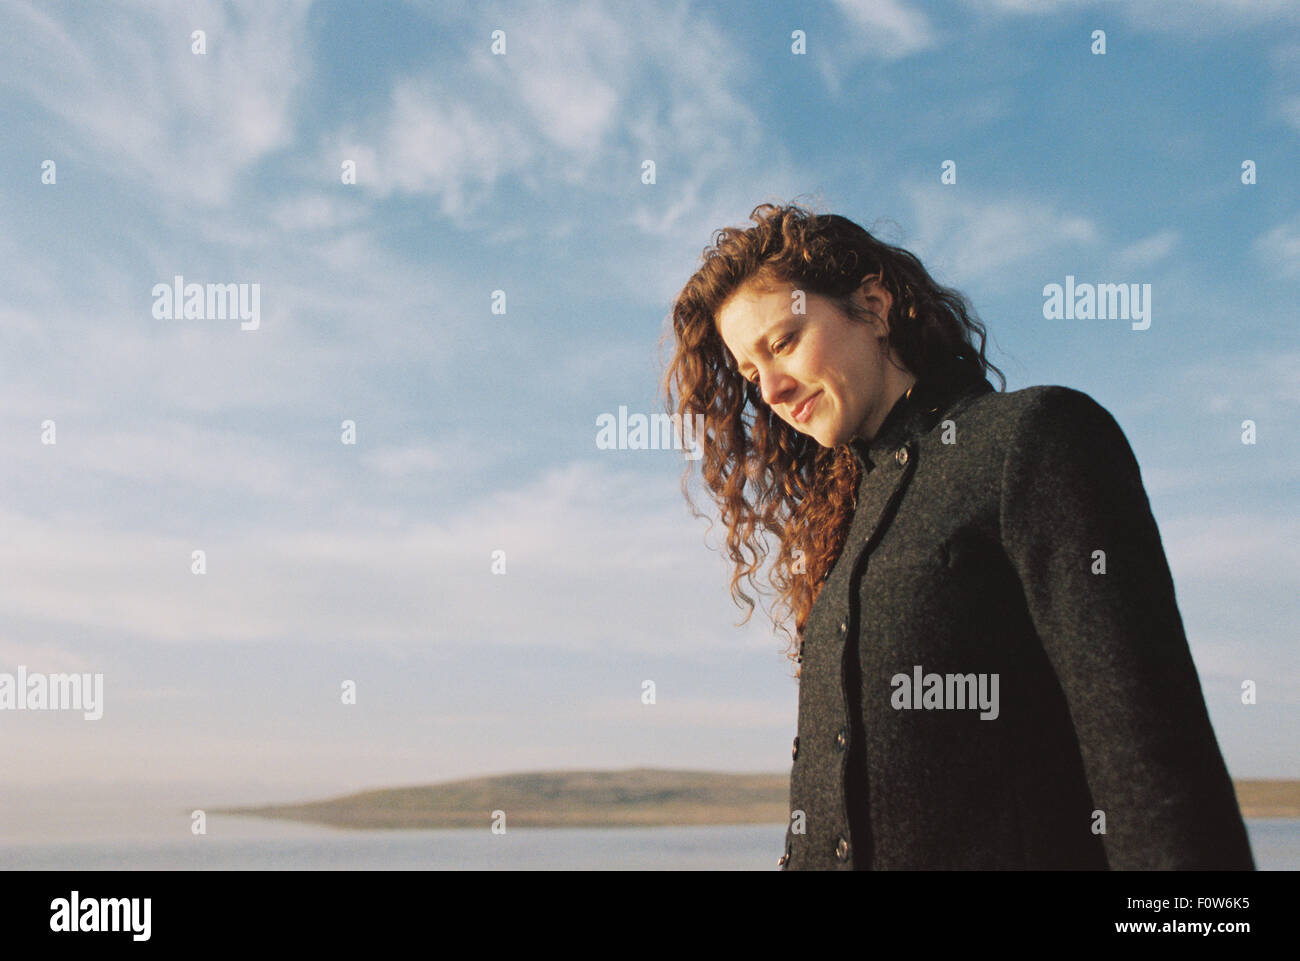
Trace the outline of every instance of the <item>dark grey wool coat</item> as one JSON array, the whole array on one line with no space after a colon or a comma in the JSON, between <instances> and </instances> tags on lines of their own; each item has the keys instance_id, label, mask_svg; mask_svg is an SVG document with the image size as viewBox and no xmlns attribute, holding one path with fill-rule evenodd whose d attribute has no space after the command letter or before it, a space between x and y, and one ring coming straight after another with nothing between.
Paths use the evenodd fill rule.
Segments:
<instances>
[{"instance_id":1,"label":"dark grey wool coat","mask_svg":"<svg viewBox=\"0 0 1300 961\"><path fill-rule=\"evenodd\" d=\"M802 667L785 852L779 862L784 869L1254 869L1243 820L1209 719L1175 599L1173 583L1134 455L1114 417L1085 393L1055 385L1001 393L985 380L965 387L920 382L893 407L872 442L851 442L863 470L850 534L810 613L801 642ZM987 709L973 708L982 674ZM922 682L909 693L899 676Z\"/></svg>"}]
</instances>

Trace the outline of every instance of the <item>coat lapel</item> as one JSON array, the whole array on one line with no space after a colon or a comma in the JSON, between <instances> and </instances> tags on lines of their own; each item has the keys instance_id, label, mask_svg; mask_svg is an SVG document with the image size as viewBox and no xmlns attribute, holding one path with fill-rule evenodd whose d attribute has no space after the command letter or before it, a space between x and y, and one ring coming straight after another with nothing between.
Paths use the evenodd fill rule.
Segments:
<instances>
[{"instance_id":1,"label":"coat lapel","mask_svg":"<svg viewBox=\"0 0 1300 961\"><path fill-rule=\"evenodd\" d=\"M962 386L942 385L935 381L918 381L910 396L901 396L870 443L859 438L851 442L853 452L863 470L858 487L850 545L871 552L887 530L902 497L918 465L919 439L983 394L994 390L986 378L972 385Z\"/></svg>"}]
</instances>

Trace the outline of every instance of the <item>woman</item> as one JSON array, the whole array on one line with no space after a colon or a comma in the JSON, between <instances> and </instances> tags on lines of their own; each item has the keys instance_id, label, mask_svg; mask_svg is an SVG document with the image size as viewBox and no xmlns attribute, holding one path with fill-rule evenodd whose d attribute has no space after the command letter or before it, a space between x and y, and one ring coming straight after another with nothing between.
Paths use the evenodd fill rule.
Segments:
<instances>
[{"instance_id":1,"label":"woman","mask_svg":"<svg viewBox=\"0 0 1300 961\"><path fill-rule=\"evenodd\" d=\"M765 204L752 211L755 227L721 229L673 306L676 351L664 382L670 412L706 417L701 473L726 525L733 597L755 606L738 582L754 579L769 552L762 537L773 533L779 545L769 578L779 597L772 618L789 637L800 686L783 869L1254 869L1243 821L1208 716L1176 604L1172 580L1134 456L1114 418L1085 393L1055 385L1005 392L1005 378L984 358L984 330L961 293L939 286L911 253L885 244L846 218Z\"/></svg>"}]
</instances>

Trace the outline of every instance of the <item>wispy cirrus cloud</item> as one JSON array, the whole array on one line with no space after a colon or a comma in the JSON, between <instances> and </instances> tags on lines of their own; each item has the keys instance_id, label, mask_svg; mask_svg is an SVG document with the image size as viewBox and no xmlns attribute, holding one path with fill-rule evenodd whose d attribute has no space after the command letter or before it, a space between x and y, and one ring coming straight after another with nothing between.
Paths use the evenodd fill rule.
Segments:
<instances>
[{"instance_id":1,"label":"wispy cirrus cloud","mask_svg":"<svg viewBox=\"0 0 1300 961\"><path fill-rule=\"evenodd\" d=\"M902 188L913 209L911 242L927 252L927 262L942 266L949 276L963 284L981 280L990 274L1025 261L1055 247L1093 246L1101 240L1103 230L1093 217L1063 209L1064 203L986 194L973 198L940 185L913 183Z\"/></svg>"},{"instance_id":2,"label":"wispy cirrus cloud","mask_svg":"<svg viewBox=\"0 0 1300 961\"><path fill-rule=\"evenodd\" d=\"M681 283L692 256L715 227L743 216L760 200L793 195L807 189L807 179L781 150L761 150L765 120L744 90L761 68L727 38L712 12L677 3L646 9L586 1L570 7L559 21L546 3L485 5L483 19L506 30L506 54L494 56L487 32L452 47L439 66L395 77L382 110L327 134L316 167L337 170L343 159L358 160L358 188L376 198L400 195L427 198L450 220L507 238L527 237L485 216L492 202L507 191L522 190L537 201L537 216L553 218L547 239L567 239L594 260L624 295L663 305ZM655 163L656 183L641 183L645 161Z\"/></svg>"},{"instance_id":3,"label":"wispy cirrus cloud","mask_svg":"<svg viewBox=\"0 0 1300 961\"><path fill-rule=\"evenodd\" d=\"M1257 237L1251 246L1264 267L1291 279L1300 279L1300 216L1287 221L1278 223Z\"/></svg>"},{"instance_id":4,"label":"wispy cirrus cloud","mask_svg":"<svg viewBox=\"0 0 1300 961\"><path fill-rule=\"evenodd\" d=\"M1044 19L1077 10L1093 10L1120 15L1123 21L1149 29L1196 35L1210 35L1219 31L1255 27L1281 21L1300 22L1300 14L1291 0L962 0L963 5L979 14L1020 15Z\"/></svg>"},{"instance_id":5,"label":"wispy cirrus cloud","mask_svg":"<svg viewBox=\"0 0 1300 961\"><path fill-rule=\"evenodd\" d=\"M213 207L230 199L239 175L260 159L290 142L293 135L292 109L295 93L311 69L304 56L305 20L310 0L231 8L214 0L197 0L184 6L136 3L98 8L94 18L59 16L51 7L20 2L7 4L7 28L0 32L0 83L20 91L64 124L54 137L71 156L157 194ZM207 53L193 54L191 34L205 30Z\"/></svg>"},{"instance_id":6,"label":"wispy cirrus cloud","mask_svg":"<svg viewBox=\"0 0 1300 961\"><path fill-rule=\"evenodd\" d=\"M880 57L887 61L898 60L935 47L938 43L931 21L921 7L898 0L835 0L835 6L854 32L853 41L865 54Z\"/></svg>"},{"instance_id":7,"label":"wispy cirrus cloud","mask_svg":"<svg viewBox=\"0 0 1300 961\"><path fill-rule=\"evenodd\" d=\"M1148 267L1170 256L1179 242L1179 232L1171 228L1164 228L1119 249L1114 256L1115 267L1119 270Z\"/></svg>"},{"instance_id":8,"label":"wispy cirrus cloud","mask_svg":"<svg viewBox=\"0 0 1300 961\"><path fill-rule=\"evenodd\" d=\"M243 472L228 483L260 490L284 505L285 519L276 525L263 516L256 525L194 523L189 534L111 528L79 512L39 518L7 512L0 566L7 570L4 602L9 615L28 623L31 635L66 636L82 630L110 631L128 625L133 636L168 644L203 644L297 638L344 644L357 637L384 644L440 645L479 642L557 650L598 650L608 645L615 625L619 650L666 654L740 647L771 628L759 611L746 631L735 630L740 614L725 596L723 570L700 543L701 524L690 518L670 477L662 483L596 461L578 462L466 502L441 517L418 519L406 512L354 501L356 482L326 473L305 484L283 464L217 455ZM159 441L155 457L137 459L137 470L162 487L178 471L189 478L212 471L205 452ZM314 516L332 502L347 510L347 521L328 528L289 512ZM392 455L372 454L370 470L391 476L395 465ZM191 550L207 551L209 574L191 574ZM417 470L452 466L415 457ZM410 456L395 463L400 475L410 473ZM506 572L492 572L500 550ZM165 452L171 459L170 471L158 462Z\"/></svg>"}]
</instances>

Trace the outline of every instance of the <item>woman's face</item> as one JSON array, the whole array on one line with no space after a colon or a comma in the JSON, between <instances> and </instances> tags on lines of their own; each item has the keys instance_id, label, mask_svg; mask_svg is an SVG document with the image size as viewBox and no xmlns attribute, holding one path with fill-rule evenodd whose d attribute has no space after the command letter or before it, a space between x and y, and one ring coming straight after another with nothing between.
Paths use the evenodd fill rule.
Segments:
<instances>
[{"instance_id":1,"label":"woman's face","mask_svg":"<svg viewBox=\"0 0 1300 961\"><path fill-rule=\"evenodd\" d=\"M897 399L915 379L888 347L886 319L893 301L890 292L874 278L855 291L852 298L872 315L869 325L853 321L827 299L808 292L803 314L795 314L794 286L785 283L772 292L761 292L747 284L730 297L716 314L717 329L744 378L759 383L764 402L791 427L814 438L822 447L835 447L855 437L872 438Z\"/></svg>"}]
</instances>

